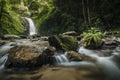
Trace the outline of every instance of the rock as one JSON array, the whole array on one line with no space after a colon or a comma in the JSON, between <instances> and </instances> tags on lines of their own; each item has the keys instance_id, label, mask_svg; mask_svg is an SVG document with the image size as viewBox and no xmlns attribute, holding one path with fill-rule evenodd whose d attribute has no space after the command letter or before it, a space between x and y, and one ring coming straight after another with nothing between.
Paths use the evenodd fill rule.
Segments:
<instances>
[{"instance_id":1,"label":"rock","mask_svg":"<svg viewBox=\"0 0 120 80\"><path fill-rule=\"evenodd\" d=\"M85 54L81 55L83 60L83 61L94 62L95 63L97 61L96 58L88 56L89 55L83 55Z\"/></svg>"},{"instance_id":2,"label":"rock","mask_svg":"<svg viewBox=\"0 0 120 80\"><path fill-rule=\"evenodd\" d=\"M37 46L40 47L44 47L49 46L49 42L47 41L36 41L32 44Z\"/></svg>"},{"instance_id":3,"label":"rock","mask_svg":"<svg viewBox=\"0 0 120 80\"><path fill-rule=\"evenodd\" d=\"M27 35L21 35L19 36L23 39L27 39Z\"/></svg>"},{"instance_id":4,"label":"rock","mask_svg":"<svg viewBox=\"0 0 120 80\"><path fill-rule=\"evenodd\" d=\"M46 49L43 51L43 54L49 56L53 56L56 50L54 47L49 46L44 48Z\"/></svg>"},{"instance_id":5,"label":"rock","mask_svg":"<svg viewBox=\"0 0 120 80\"><path fill-rule=\"evenodd\" d=\"M24 35L29 35L29 24L25 17L21 17L22 24L24 27Z\"/></svg>"},{"instance_id":6,"label":"rock","mask_svg":"<svg viewBox=\"0 0 120 80\"><path fill-rule=\"evenodd\" d=\"M42 36L41 39L43 41L48 41L48 37L46 36Z\"/></svg>"},{"instance_id":7,"label":"rock","mask_svg":"<svg viewBox=\"0 0 120 80\"><path fill-rule=\"evenodd\" d=\"M62 34L64 35L73 36L77 36L77 33L74 31L69 31Z\"/></svg>"},{"instance_id":8,"label":"rock","mask_svg":"<svg viewBox=\"0 0 120 80\"><path fill-rule=\"evenodd\" d=\"M55 47L57 50L61 50L68 51L72 50L76 51L78 47L78 43L76 39L74 37L65 35L61 35L57 36L56 35L54 36L50 36L48 39L50 45Z\"/></svg>"},{"instance_id":9,"label":"rock","mask_svg":"<svg viewBox=\"0 0 120 80\"><path fill-rule=\"evenodd\" d=\"M81 61L82 59L81 55L78 53L74 51L70 51L66 53L68 54L66 55L70 62L71 61Z\"/></svg>"},{"instance_id":10,"label":"rock","mask_svg":"<svg viewBox=\"0 0 120 80\"><path fill-rule=\"evenodd\" d=\"M17 68L33 68L40 67L47 64L53 64L54 57L53 59L53 57L55 49L52 47L45 48L43 52L41 52L40 53L39 48L32 46L17 46L13 48L9 51L9 54L7 62L6 61L5 67L10 68L14 67Z\"/></svg>"},{"instance_id":11,"label":"rock","mask_svg":"<svg viewBox=\"0 0 120 80\"><path fill-rule=\"evenodd\" d=\"M102 49L115 49L119 44L120 46L120 39L116 37L110 36L112 37L105 37L107 38L103 39L104 43L102 47Z\"/></svg>"},{"instance_id":12,"label":"rock","mask_svg":"<svg viewBox=\"0 0 120 80\"><path fill-rule=\"evenodd\" d=\"M4 45L6 42L1 40L0 41L0 46Z\"/></svg>"},{"instance_id":13,"label":"rock","mask_svg":"<svg viewBox=\"0 0 120 80\"><path fill-rule=\"evenodd\" d=\"M32 39L37 38L37 34L32 34L34 35L29 35L28 38L32 40Z\"/></svg>"},{"instance_id":14,"label":"rock","mask_svg":"<svg viewBox=\"0 0 120 80\"><path fill-rule=\"evenodd\" d=\"M77 36L77 40L79 41L83 38L81 36Z\"/></svg>"},{"instance_id":15,"label":"rock","mask_svg":"<svg viewBox=\"0 0 120 80\"><path fill-rule=\"evenodd\" d=\"M7 34L3 36L2 35L2 39L19 39L21 38L17 35L11 35Z\"/></svg>"}]
</instances>

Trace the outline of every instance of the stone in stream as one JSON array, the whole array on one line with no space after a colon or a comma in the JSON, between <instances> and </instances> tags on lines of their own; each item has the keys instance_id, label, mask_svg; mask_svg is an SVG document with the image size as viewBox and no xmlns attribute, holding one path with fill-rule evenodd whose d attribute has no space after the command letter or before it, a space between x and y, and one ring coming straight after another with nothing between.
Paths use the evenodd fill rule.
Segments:
<instances>
[{"instance_id":1,"label":"stone in stream","mask_svg":"<svg viewBox=\"0 0 120 80\"><path fill-rule=\"evenodd\" d=\"M4 45L6 42L1 40L0 41L0 46Z\"/></svg>"},{"instance_id":2,"label":"stone in stream","mask_svg":"<svg viewBox=\"0 0 120 80\"><path fill-rule=\"evenodd\" d=\"M57 35L59 36L55 35L54 36L50 36L48 39L50 45L55 47L57 50L70 51L71 50L76 51L78 47L78 43L76 39L74 37L65 35Z\"/></svg>"},{"instance_id":3,"label":"stone in stream","mask_svg":"<svg viewBox=\"0 0 120 80\"><path fill-rule=\"evenodd\" d=\"M82 61L82 56L78 53L74 51L70 51L66 53L68 54L66 55L69 61Z\"/></svg>"},{"instance_id":4,"label":"stone in stream","mask_svg":"<svg viewBox=\"0 0 120 80\"><path fill-rule=\"evenodd\" d=\"M20 45L22 46L17 46L13 48L9 51L9 54L8 59L5 65L5 67L10 68L14 67L16 68L20 68L18 67L23 68L33 68L40 67L47 64L53 64L53 58L54 60L53 56L55 51L55 48L51 47L47 47L42 51L44 52L40 52L38 47L32 46L24 46Z\"/></svg>"},{"instance_id":5,"label":"stone in stream","mask_svg":"<svg viewBox=\"0 0 120 80\"><path fill-rule=\"evenodd\" d=\"M110 36L112 37L105 37L107 38L103 39L104 43L102 47L102 49L115 49L119 44L120 46L120 39L114 36Z\"/></svg>"}]
</instances>

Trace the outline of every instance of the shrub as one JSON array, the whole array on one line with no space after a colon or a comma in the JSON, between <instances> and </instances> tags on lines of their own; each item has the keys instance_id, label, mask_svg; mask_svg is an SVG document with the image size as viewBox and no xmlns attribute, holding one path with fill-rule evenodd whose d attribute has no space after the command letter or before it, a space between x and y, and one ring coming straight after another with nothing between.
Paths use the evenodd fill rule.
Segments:
<instances>
[{"instance_id":1,"label":"shrub","mask_svg":"<svg viewBox=\"0 0 120 80\"><path fill-rule=\"evenodd\" d=\"M83 46L87 47L88 48L97 48L101 46L102 42L102 38L104 37L105 33L104 33L97 28L91 27L93 28L89 28L91 29L86 32L83 32L83 40L82 38L83 42Z\"/></svg>"}]
</instances>

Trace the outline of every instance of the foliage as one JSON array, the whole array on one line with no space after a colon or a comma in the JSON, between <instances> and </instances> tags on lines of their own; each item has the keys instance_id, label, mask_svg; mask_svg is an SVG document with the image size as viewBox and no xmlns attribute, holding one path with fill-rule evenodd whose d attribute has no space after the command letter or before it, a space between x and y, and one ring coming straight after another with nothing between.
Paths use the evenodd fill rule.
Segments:
<instances>
[{"instance_id":1,"label":"foliage","mask_svg":"<svg viewBox=\"0 0 120 80\"><path fill-rule=\"evenodd\" d=\"M57 35L53 36L52 36L48 38L49 43L50 45L55 47L56 49L61 50L68 51L72 50L76 51L78 47L78 43L76 39L75 38L70 36L63 35L55 36Z\"/></svg>"},{"instance_id":2,"label":"foliage","mask_svg":"<svg viewBox=\"0 0 120 80\"><path fill-rule=\"evenodd\" d=\"M19 29L21 26L20 19L21 15L23 18L23 16L27 17L28 16L32 18L33 19L38 30L41 35L56 34L62 33L66 31L73 31L73 30L79 33L81 33L87 29L93 26L97 28L99 28L103 30L115 30L120 31L119 29L120 23L120 9L119 11L120 5L120 0L104 0L106 1L100 0L91 0L93 1L87 0L0 0L0 19L4 20L3 14L6 15L12 16L13 18L13 14L18 18L17 20L18 24L16 22L15 24L20 26ZM0 25L0 30L5 32L6 34L6 28L4 28L2 27L6 25L1 23L3 26ZM11 28L13 31L14 33L14 30L11 26ZM7 21L3 23L9 23ZM8 19L4 18L6 19L5 20L10 20ZM13 21L12 25L13 23L14 25L14 20ZM83 4L84 2L84 6ZM8 29L9 31L9 28ZM15 32L16 34L16 31Z\"/></svg>"},{"instance_id":3,"label":"foliage","mask_svg":"<svg viewBox=\"0 0 120 80\"><path fill-rule=\"evenodd\" d=\"M29 4L29 9L32 10L39 10L40 5L39 2L35 1L32 1L30 5Z\"/></svg>"},{"instance_id":4,"label":"foliage","mask_svg":"<svg viewBox=\"0 0 120 80\"><path fill-rule=\"evenodd\" d=\"M88 32L83 32L83 45L86 47L92 48L96 48L100 47L100 46L102 42L102 38L104 37L105 33L102 33L98 28L92 27L92 28L87 31Z\"/></svg>"},{"instance_id":5,"label":"foliage","mask_svg":"<svg viewBox=\"0 0 120 80\"><path fill-rule=\"evenodd\" d=\"M24 29L23 31L23 27L21 23L20 16L13 11L10 10L11 7L8 1L9 0L1 0L0 4L1 3L2 3L1 7L0 20L0 36L6 34L19 34L23 33Z\"/></svg>"}]
</instances>

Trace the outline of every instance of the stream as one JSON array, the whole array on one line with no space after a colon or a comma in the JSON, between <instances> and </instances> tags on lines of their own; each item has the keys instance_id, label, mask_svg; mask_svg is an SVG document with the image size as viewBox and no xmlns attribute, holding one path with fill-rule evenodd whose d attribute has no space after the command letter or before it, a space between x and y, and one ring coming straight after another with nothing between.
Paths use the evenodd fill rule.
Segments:
<instances>
[{"instance_id":1,"label":"stream","mask_svg":"<svg viewBox=\"0 0 120 80\"><path fill-rule=\"evenodd\" d=\"M80 67L91 66L95 66L106 76L106 80L120 80L119 75L120 77L120 68L118 66L119 64L114 61L114 57L115 59L117 55L118 58L120 55L119 48L117 47L116 49L112 50L90 50L83 47L80 47L78 51L81 55L82 54L89 56L89 57L94 59L95 60L94 62L90 61L84 61L74 62L76 61L69 62L66 56L66 53L62 54L64 53L60 54L60 53L57 55L55 55L56 62L58 66L67 67ZM0 74L5 75L7 74L4 71L7 69L5 68L4 67L5 63L8 57L8 52L13 46L10 45L15 43L8 43L0 47L0 52L2 55L0 57ZM106 56L100 56L101 53L110 54L112 55ZM19 42L21 41L17 40L18 43L21 43Z\"/></svg>"},{"instance_id":2,"label":"stream","mask_svg":"<svg viewBox=\"0 0 120 80\"><path fill-rule=\"evenodd\" d=\"M62 67L69 68L67 67L77 68L75 67L80 68L81 66L83 70L84 69L87 67L92 68L94 67L97 68L100 72L101 73L105 76L104 79L105 80L120 80L120 61L119 63L120 59L120 48L119 46L112 50L108 49L104 50L90 50L85 48L81 46L80 48L79 46L78 52L80 55L84 55L89 57L89 58L93 60L74 61L69 62L69 61L66 56L67 53L65 52L64 54L63 52L57 53L56 54L54 57L55 57L55 61L57 66L53 66L56 67ZM33 79L33 78L31 79L27 77L33 76L35 76L33 75L37 73L32 72L32 75L28 72L25 70L24 69L20 70L14 72L14 70L10 70L5 68L5 64L8 58L9 52L9 50L15 46L17 44L26 44L26 45L32 42L28 39L23 39L19 40L14 40L13 42L9 42L4 45L0 46L0 80L38 80L38 79ZM28 20L30 28L29 31L29 35L33 35L37 34L34 23L33 22L31 18L25 18ZM44 80L51 80L49 79L42 79ZM18 76L21 78L16 78ZM76 70L75 74L77 72ZM39 80L42 80L40 78ZM56 70L58 69L53 69ZM87 79L82 79L85 80ZM40 71L41 73L41 70Z\"/></svg>"}]
</instances>

